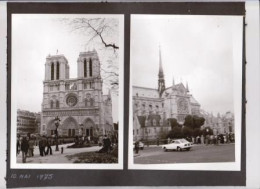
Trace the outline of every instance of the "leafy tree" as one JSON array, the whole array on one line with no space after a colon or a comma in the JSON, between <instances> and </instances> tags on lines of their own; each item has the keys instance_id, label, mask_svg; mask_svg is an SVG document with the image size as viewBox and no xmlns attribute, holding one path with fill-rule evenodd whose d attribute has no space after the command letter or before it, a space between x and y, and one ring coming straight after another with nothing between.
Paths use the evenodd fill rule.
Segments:
<instances>
[{"instance_id":1,"label":"leafy tree","mask_svg":"<svg viewBox=\"0 0 260 189\"><path fill-rule=\"evenodd\" d=\"M185 138L188 137L190 137L192 134L192 129L190 127L184 126L182 129L182 133Z\"/></svg>"},{"instance_id":2,"label":"leafy tree","mask_svg":"<svg viewBox=\"0 0 260 189\"><path fill-rule=\"evenodd\" d=\"M195 128L193 131L193 135L194 137L201 136L202 132L203 131L199 128Z\"/></svg>"},{"instance_id":3,"label":"leafy tree","mask_svg":"<svg viewBox=\"0 0 260 189\"><path fill-rule=\"evenodd\" d=\"M187 115L185 118L184 125L185 126L193 129L194 124L193 117L191 115Z\"/></svg>"},{"instance_id":4,"label":"leafy tree","mask_svg":"<svg viewBox=\"0 0 260 189\"><path fill-rule=\"evenodd\" d=\"M208 135L212 135L213 134L213 130L209 127L205 127L202 131L202 133L204 136Z\"/></svg>"},{"instance_id":5,"label":"leafy tree","mask_svg":"<svg viewBox=\"0 0 260 189\"><path fill-rule=\"evenodd\" d=\"M205 118L194 115L193 118L193 128L195 129L196 128L200 128L203 124L204 126Z\"/></svg>"},{"instance_id":6,"label":"leafy tree","mask_svg":"<svg viewBox=\"0 0 260 189\"><path fill-rule=\"evenodd\" d=\"M180 127L176 126L177 127L173 127L171 131L168 133L167 138L182 138L183 136L182 129Z\"/></svg>"},{"instance_id":7,"label":"leafy tree","mask_svg":"<svg viewBox=\"0 0 260 189\"><path fill-rule=\"evenodd\" d=\"M159 138L162 139L166 139L168 135L168 132L163 130L162 129L159 133Z\"/></svg>"},{"instance_id":8,"label":"leafy tree","mask_svg":"<svg viewBox=\"0 0 260 189\"><path fill-rule=\"evenodd\" d=\"M178 122L177 123L177 119L173 118L169 118L168 121L170 123L172 130L175 126L176 127L180 126Z\"/></svg>"}]
</instances>

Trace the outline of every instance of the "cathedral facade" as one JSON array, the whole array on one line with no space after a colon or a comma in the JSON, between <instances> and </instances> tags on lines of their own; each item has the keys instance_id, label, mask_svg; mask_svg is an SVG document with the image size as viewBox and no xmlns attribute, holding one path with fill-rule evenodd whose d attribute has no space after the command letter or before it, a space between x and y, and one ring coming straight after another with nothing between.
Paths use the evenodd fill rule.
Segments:
<instances>
[{"instance_id":1,"label":"cathedral facade","mask_svg":"<svg viewBox=\"0 0 260 189\"><path fill-rule=\"evenodd\" d=\"M189 92L188 83L185 87L183 83L175 84L174 78L173 81L172 86L166 88L165 83L162 62L161 53L159 50L159 63L158 84L158 88L149 88L137 86L132 86L133 120L133 140L144 140L160 138L160 136L162 133L170 131L171 128L169 118L175 118L180 124L184 124L184 120L187 115L200 115L200 104L196 100Z\"/></svg>"},{"instance_id":2,"label":"cathedral facade","mask_svg":"<svg viewBox=\"0 0 260 189\"><path fill-rule=\"evenodd\" d=\"M72 137L77 135L90 136L98 136L111 133L113 132L112 107L112 101L110 93L107 95L103 95L102 86L102 80L100 72L100 62L96 50L85 52L80 52L77 62L77 78L70 78L70 69L68 61L64 55L55 55L46 57L45 70L45 78L43 82L43 96L42 107L41 128L40 133L49 136L54 134L56 128L55 123L55 119L57 116L60 120L58 130L58 134L61 136L70 136Z\"/></svg>"}]
</instances>

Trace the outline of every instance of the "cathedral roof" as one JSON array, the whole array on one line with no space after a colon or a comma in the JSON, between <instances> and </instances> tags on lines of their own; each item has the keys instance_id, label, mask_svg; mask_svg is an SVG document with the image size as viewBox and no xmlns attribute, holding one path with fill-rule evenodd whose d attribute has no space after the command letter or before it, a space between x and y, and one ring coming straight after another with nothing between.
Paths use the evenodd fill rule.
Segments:
<instances>
[{"instance_id":1,"label":"cathedral roof","mask_svg":"<svg viewBox=\"0 0 260 189\"><path fill-rule=\"evenodd\" d=\"M145 127L146 116L137 116L139 123L141 127Z\"/></svg>"},{"instance_id":2,"label":"cathedral roof","mask_svg":"<svg viewBox=\"0 0 260 189\"><path fill-rule=\"evenodd\" d=\"M159 98L159 93L157 89L149 88L145 87L133 86L133 94L131 95L141 97L155 98Z\"/></svg>"},{"instance_id":3,"label":"cathedral roof","mask_svg":"<svg viewBox=\"0 0 260 189\"><path fill-rule=\"evenodd\" d=\"M148 116L148 120L152 120L155 119L156 121L160 121L161 117L160 115L153 114Z\"/></svg>"},{"instance_id":4,"label":"cathedral roof","mask_svg":"<svg viewBox=\"0 0 260 189\"><path fill-rule=\"evenodd\" d=\"M191 95L190 100L191 103L200 105L198 101L192 96Z\"/></svg>"}]
</instances>

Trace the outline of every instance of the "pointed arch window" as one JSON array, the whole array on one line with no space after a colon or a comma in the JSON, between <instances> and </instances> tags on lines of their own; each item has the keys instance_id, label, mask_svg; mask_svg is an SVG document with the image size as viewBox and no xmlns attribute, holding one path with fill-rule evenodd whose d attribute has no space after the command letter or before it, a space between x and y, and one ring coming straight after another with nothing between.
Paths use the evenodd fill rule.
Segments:
<instances>
[{"instance_id":1,"label":"pointed arch window","mask_svg":"<svg viewBox=\"0 0 260 189\"><path fill-rule=\"evenodd\" d=\"M90 57L89 64L89 76L92 77L92 59Z\"/></svg>"},{"instance_id":2,"label":"pointed arch window","mask_svg":"<svg viewBox=\"0 0 260 189\"><path fill-rule=\"evenodd\" d=\"M59 108L59 101L57 99L56 104L56 108Z\"/></svg>"},{"instance_id":3,"label":"pointed arch window","mask_svg":"<svg viewBox=\"0 0 260 189\"><path fill-rule=\"evenodd\" d=\"M84 60L84 66L83 64L84 68L84 77L87 77L87 62L85 58Z\"/></svg>"},{"instance_id":4,"label":"pointed arch window","mask_svg":"<svg viewBox=\"0 0 260 189\"><path fill-rule=\"evenodd\" d=\"M94 99L92 97L90 100L90 106L94 106Z\"/></svg>"},{"instance_id":5,"label":"pointed arch window","mask_svg":"<svg viewBox=\"0 0 260 189\"><path fill-rule=\"evenodd\" d=\"M51 68L51 80L54 80L54 63L52 61Z\"/></svg>"},{"instance_id":6,"label":"pointed arch window","mask_svg":"<svg viewBox=\"0 0 260 189\"><path fill-rule=\"evenodd\" d=\"M54 104L52 99L50 102L50 108L52 109Z\"/></svg>"},{"instance_id":7,"label":"pointed arch window","mask_svg":"<svg viewBox=\"0 0 260 189\"><path fill-rule=\"evenodd\" d=\"M60 68L60 64L61 63L57 62L56 69L56 79L59 80Z\"/></svg>"}]
</instances>

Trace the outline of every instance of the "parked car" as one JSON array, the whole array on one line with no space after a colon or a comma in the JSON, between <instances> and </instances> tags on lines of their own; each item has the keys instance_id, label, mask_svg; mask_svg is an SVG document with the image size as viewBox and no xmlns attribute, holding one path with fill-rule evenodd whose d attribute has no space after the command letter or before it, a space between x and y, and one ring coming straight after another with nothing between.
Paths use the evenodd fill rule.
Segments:
<instances>
[{"instance_id":1,"label":"parked car","mask_svg":"<svg viewBox=\"0 0 260 189\"><path fill-rule=\"evenodd\" d=\"M185 149L185 150L189 151L191 149L192 145L193 144L185 139L174 139L176 140L172 140L169 144L163 145L162 144L162 148L164 151L173 150L181 151Z\"/></svg>"},{"instance_id":2,"label":"parked car","mask_svg":"<svg viewBox=\"0 0 260 189\"><path fill-rule=\"evenodd\" d=\"M140 141L139 142L139 149L143 150L144 148L144 143ZM133 147L135 147L135 145L136 141L133 142Z\"/></svg>"}]
</instances>

